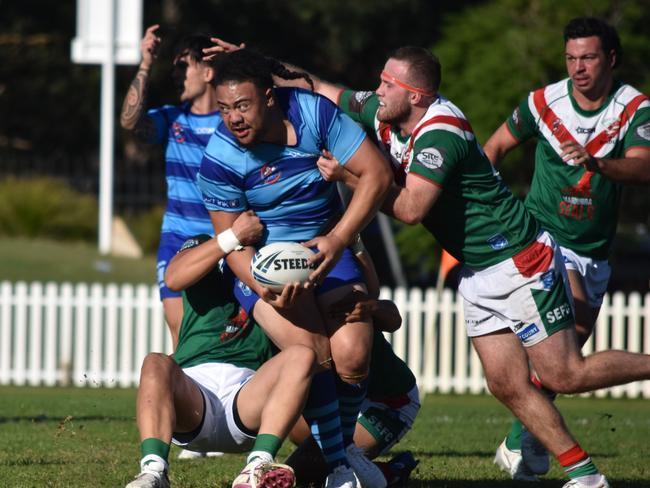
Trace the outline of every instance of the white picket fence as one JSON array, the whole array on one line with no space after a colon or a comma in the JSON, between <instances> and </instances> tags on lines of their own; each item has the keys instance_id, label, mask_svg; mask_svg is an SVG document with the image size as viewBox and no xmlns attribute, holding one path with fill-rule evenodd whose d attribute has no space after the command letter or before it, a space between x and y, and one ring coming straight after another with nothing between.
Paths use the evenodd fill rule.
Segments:
<instances>
[{"instance_id":1,"label":"white picket fence","mask_svg":"<svg viewBox=\"0 0 650 488\"><path fill-rule=\"evenodd\" d=\"M31 385L61 385L70 384L95 387L132 387L138 384L140 363L149 351L171 352L171 341L164 320L156 286L142 285L29 283L0 281L0 384ZM415 374L422 392L459 393L481 393L486 391L481 365L465 333L461 302L451 290L445 290L439 295L432 289L383 288L381 297L394 300L404 319L403 328L388 337L398 355L404 359ZM584 348L586 353L611 348L650 353L650 294L631 293L627 295L618 292L605 298L594 337ZM607 395L650 398L650 380L595 392L598 397Z\"/></svg>"}]
</instances>

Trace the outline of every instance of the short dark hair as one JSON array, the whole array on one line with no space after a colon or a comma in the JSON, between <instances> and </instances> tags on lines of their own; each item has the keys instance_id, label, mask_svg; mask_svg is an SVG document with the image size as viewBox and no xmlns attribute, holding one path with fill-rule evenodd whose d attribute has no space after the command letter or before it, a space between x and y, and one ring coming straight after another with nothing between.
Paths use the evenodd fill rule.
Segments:
<instances>
[{"instance_id":1,"label":"short dark hair","mask_svg":"<svg viewBox=\"0 0 650 488\"><path fill-rule=\"evenodd\" d=\"M619 36L616 29L601 19L593 17L580 17L570 20L564 29L564 38L565 44L571 39L575 39L595 36L600 39L602 48L605 54L609 55L612 50L615 52L616 56L615 68L622 62L623 56L623 50L621 45Z\"/></svg>"},{"instance_id":2,"label":"short dark hair","mask_svg":"<svg viewBox=\"0 0 650 488\"><path fill-rule=\"evenodd\" d=\"M301 78L305 79L313 89L313 82L307 73L288 70L283 64L272 58L266 57L256 52L249 49L239 49L217 59L215 65L215 69L216 73L212 83L219 85L229 81L239 82L250 81L257 87L263 90L273 87L273 77L274 75L287 80Z\"/></svg>"},{"instance_id":3,"label":"short dark hair","mask_svg":"<svg viewBox=\"0 0 650 488\"><path fill-rule=\"evenodd\" d=\"M199 63L203 62L203 55L204 57L203 49L214 46L210 39L210 36L206 34L194 34L182 38L175 46L173 59L175 60L186 55L195 62Z\"/></svg>"},{"instance_id":4,"label":"short dark hair","mask_svg":"<svg viewBox=\"0 0 650 488\"><path fill-rule=\"evenodd\" d=\"M442 69L439 59L430 51L422 47L406 46L397 49L390 54L389 58L409 63L409 72L410 82L416 87L431 92L437 92L440 86Z\"/></svg>"}]
</instances>

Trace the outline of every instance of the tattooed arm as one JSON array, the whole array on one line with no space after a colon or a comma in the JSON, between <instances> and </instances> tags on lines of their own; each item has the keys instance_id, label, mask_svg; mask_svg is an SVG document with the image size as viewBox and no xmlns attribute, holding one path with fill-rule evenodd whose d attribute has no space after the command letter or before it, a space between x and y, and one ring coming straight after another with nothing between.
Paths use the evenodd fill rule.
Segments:
<instances>
[{"instance_id":1,"label":"tattooed arm","mask_svg":"<svg viewBox=\"0 0 650 488\"><path fill-rule=\"evenodd\" d=\"M147 28L145 35L141 42L141 47L142 59L138 71L129 88L123 103L120 118L120 124L124 129L134 131L137 137L144 141L153 141L155 134L155 127L153 121L146 116L146 109L145 105L149 81L149 75L153 62L156 58L161 40L155 33L160 26L157 24Z\"/></svg>"}]
</instances>

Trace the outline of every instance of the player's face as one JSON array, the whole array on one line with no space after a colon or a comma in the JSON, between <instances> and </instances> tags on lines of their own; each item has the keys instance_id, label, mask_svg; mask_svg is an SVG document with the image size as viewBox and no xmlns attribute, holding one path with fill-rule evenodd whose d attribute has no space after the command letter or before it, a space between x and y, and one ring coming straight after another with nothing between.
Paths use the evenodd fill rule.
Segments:
<instances>
[{"instance_id":1,"label":"player's face","mask_svg":"<svg viewBox=\"0 0 650 488\"><path fill-rule=\"evenodd\" d=\"M600 38L596 36L581 38L569 39L565 46L565 56L567 71L570 78L571 78L574 89L585 95L599 96L604 95L599 92L607 88L607 83L612 75L613 66L615 61L613 52L609 55L604 52L601 43Z\"/></svg>"},{"instance_id":2,"label":"player's face","mask_svg":"<svg viewBox=\"0 0 650 488\"><path fill-rule=\"evenodd\" d=\"M235 136L239 143L246 146L253 144L259 140L264 131L267 111L272 102L270 89L265 92L249 81L242 82L228 81L223 84L217 85L216 90L217 103L226 127Z\"/></svg>"},{"instance_id":3,"label":"player's face","mask_svg":"<svg viewBox=\"0 0 650 488\"><path fill-rule=\"evenodd\" d=\"M203 95L209 88L209 82L210 78L207 71L209 68L205 65L194 60L187 55L182 55L174 61L173 76L174 83L180 94L180 102L192 101Z\"/></svg>"},{"instance_id":4,"label":"player's face","mask_svg":"<svg viewBox=\"0 0 650 488\"><path fill-rule=\"evenodd\" d=\"M393 83L382 76L379 86L376 91L379 101L379 108L377 112L377 117L379 121L387 123L396 124L406 120L410 114L411 106L409 99L410 95L409 91ZM403 61L389 59L385 65L383 71L399 80L408 80L408 64Z\"/></svg>"}]
</instances>

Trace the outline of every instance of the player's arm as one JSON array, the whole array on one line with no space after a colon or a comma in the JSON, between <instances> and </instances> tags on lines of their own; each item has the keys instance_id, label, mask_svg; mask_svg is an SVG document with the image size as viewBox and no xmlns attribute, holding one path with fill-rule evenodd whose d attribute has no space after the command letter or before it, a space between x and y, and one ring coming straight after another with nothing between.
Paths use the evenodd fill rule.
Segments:
<instances>
[{"instance_id":1,"label":"player's arm","mask_svg":"<svg viewBox=\"0 0 650 488\"><path fill-rule=\"evenodd\" d=\"M504 122L487 141L483 148L485 153L493 166L497 167L507 153L517 146L520 142L512 133L509 128L507 122Z\"/></svg>"},{"instance_id":2,"label":"player's arm","mask_svg":"<svg viewBox=\"0 0 650 488\"><path fill-rule=\"evenodd\" d=\"M282 62L281 64L290 71L306 73L313 82L313 91L327 98L338 106L340 95L345 88L330 82L328 82L310 73L303 69L290 64L291 63ZM301 78L291 80L278 77L274 77L274 83L278 86L288 86L301 88L311 90L312 88L306 80Z\"/></svg>"},{"instance_id":3,"label":"player's arm","mask_svg":"<svg viewBox=\"0 0 650 488\"><path fill-rule=\"evenodd\" d=\"M230 227L216 236L208 239L196 246L183 247L173 258L168 265L165 275L165 284L174 291L180 291L194 284L215 268L220 260L239 246L247 246L256 242L262 236L263 226L258 217L250 210L239 215Z\"/></svg>"},{"instance_id":4,"label":"player's arm","mask_svg":"<svg viewBox=\"0 0 650 488\"><path fill-rule=\"evenodd\" d=\"M310 277L310 281L315 282L326 275L339 258L345 247L351 244L353 240L370 221L374 216L379 208L389 186L392 178L387 162L379 151L365 136L361 144L345 164L347 170L357 177L357 188L345 212L334 228L325 236L317 237L304 245L311 246L317 246L319 250L313 261L322 260L318 267Z\"/></svg>"},{"instance_id":5,"label":"player's arm","mask_svg":"<svg viewBox=\"0 0 650 488\"><path fill-rule=\"evenodd\" d=\"M141 42L141 49L142 59L135 77L130 85L123 103L120 115L120 124L124 129L134 131L139 138L147 142L155 140L156 129L153 120L146 115L146 101L149 84L149 77L152 65L158 54L161 38L156 35L156 31L160 26L157 24L147 28L145 35Z\"/></svg>"},{"instance_id":6,"label":"player's arm","mask_svg":"<svg viewBox=\"0 0 650 488\"><path fill-rule=\"evenodd\" d=\"M413 225L421 222L438 199L442 190L440 186L429 180L415 174L409 173L406 178L405 186L403 187L393 184L390 189L382 207L382 211L407 224Z\"/></svg>"},{"instance_id":7,"label":"player's arm","mask_svg":"<svg viewBox=\"0 0 650 488\"><path fill-rule=\"evenodd\" d=\"M599 173L613 181L630 184L650 184L650 148L637 147L626 150L624 158L614 159L597 158L591 157L587 160L585 166L587 170Z\"/></svg>"}]
</instances>

